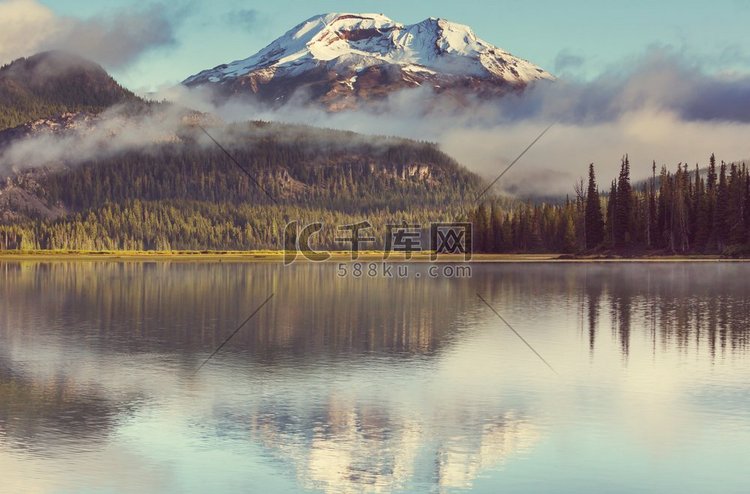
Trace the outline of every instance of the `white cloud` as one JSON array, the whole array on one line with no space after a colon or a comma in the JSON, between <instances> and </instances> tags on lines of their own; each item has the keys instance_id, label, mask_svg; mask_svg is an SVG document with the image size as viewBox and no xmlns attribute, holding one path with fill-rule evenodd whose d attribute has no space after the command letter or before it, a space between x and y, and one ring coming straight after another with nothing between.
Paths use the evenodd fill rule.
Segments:
<instances>
[{"instance_id":1,"label":"white cloud","mask_svg":"<svg viewBox=\"0 0 750 494\"><path fill-rule=\"evenodd\" d=\"M0 0L0 63L6 63L20 57L29 56L44 50L59 49L73 52L112 68L123 67L133 62L143 53L157 47L175 44L174 25L182 19L183 13L158 4L84 19L58 15L36 0Z\"/></svg>"},{"instance_id":2,"label":"white cloud","mask_svg":"<svg viewBox=\"0 0 750 494\"><path fill-rule=\"evenodd\" d=\"M42 5L35 0L2 0L0 4L0 61L7 62L19 57L29 55L41 50L47 40L57 37L63 27L53 12L48 8Z\"/></svg>"}]
</instances>

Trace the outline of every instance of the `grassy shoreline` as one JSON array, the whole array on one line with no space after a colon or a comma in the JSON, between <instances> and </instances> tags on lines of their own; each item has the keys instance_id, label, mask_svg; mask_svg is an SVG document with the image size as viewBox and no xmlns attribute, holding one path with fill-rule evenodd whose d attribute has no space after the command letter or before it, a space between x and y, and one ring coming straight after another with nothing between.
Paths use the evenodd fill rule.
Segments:
<instances>
[{"instance_id":1,"label":"grassy shoreline","mask_svg":"<svg viewBox=\"0 0 750 494\"><path fill-rule=\"evenodd\" d=\"M238 262L283 262L285 252L274 250L252 251L67 251L41 251L0 251L0 261L25 260L56 261L62 260L157 261ZM526 262L587 263L640 262L750 262L750 259L737 259L711 255L684 255L674 256L658 255L635 257L563 256L559 254L473 254L471 263L519 263ZM385 259L383 251L361 251L356 261L351 260L351 252L331 252L331 257L325 262L381 262ZM393 262L431 262L429 252L414 253L409 261L400 253L391 253L386 261ZM439 255L438 262L464 262L463 255L443 255ZM298 254L297 261L305 262L305 258Z\"/></svg>"}]
</instances>

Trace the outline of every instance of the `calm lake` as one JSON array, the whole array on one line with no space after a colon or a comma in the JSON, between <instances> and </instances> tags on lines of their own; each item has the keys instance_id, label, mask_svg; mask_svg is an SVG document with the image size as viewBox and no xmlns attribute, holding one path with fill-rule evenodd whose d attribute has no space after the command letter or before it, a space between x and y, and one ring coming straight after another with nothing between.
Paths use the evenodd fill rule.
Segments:
<instances>
[{"instance_id":1,"label":"calm lake","mask_svg":"<svg viewBox=\"0 0 750 494\"><path fill-rule=\"evenodd\" d=\"M473 264L471 278L428 277L426 265L411 265L408 278L338 277L336 264L275 264L144 262L0 262L0 491L9 493L398 492L549 492L582 493L624 492L750 493L750 263ZM273 293L273 298L197 372L202 363ZM484 298L540 355L535 354L479 297Z\"/></svg>"}]
</instances>

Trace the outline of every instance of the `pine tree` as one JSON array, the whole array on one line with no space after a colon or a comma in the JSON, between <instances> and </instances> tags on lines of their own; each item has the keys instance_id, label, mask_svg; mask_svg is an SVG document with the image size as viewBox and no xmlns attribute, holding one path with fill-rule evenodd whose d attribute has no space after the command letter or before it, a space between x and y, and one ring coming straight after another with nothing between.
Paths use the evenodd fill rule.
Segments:
<instances>
[{"instance_id":1,"label":"pine tree","mask_svg":"<svg viewBox=\"0 0 750 494\"><path fill-rule=\"evenodd\" d=\"M717 183L716 160L715 155L712 153L709 160L709 164L706 182L706 215L708 218L710 223L708 240L706 244L706 249L710 251L715 250L717 243L717 233L716 228L715 215L717 196Z\"/></svg>"},{"instance_id":2,"label":"pine tree","mask_svg":"<svg viewBox=\"0 0 750 494\"><path fill-rule=\"evenodd\" d=\"M689 201L687 164L684 171L679 163L677 172L674 179L674 185L671 196L672 204L671 209L672 215L671 219L670 238L670 247L673 252L679 252L683 253L689 251L689 221L688 217Z\"/></svg>"},{"instance_id":3,"label":"pine tree","mask_svg":"<svg viewBox=\"0 0 750 494\"><path fill-rule=\"evenodd\" d=\"M607 205L607 209L605 227L605 242L611 247L615 247L615 238L617 226L617 221L616 214L618 198L617 183L613 179L611 186Z\"/></svg>"},{"instance_id":4,"label":"pine tree","mask_svg":"<svg viewBox=\"0 0 750 494\"><path fill-rule=\"evenodd\" d=\"M746 230L743 216L745 180L740 169L735 162L731 164L728 186L729 202L728 214L727 218L729 225L729 244L737 246L743 244L746 239Z\"/></svg>"},{"instance_id":5,"label":"pine tree","mask_svg":"<svg viewBox=\"0 0 750 494\"><path fill-rule=\"evenodd\" d=\"M723 251L726 247L729 239L729 228L730 224L728 220L730 212L729 193L726 172L726 164L722 161L720 168L719 179L716 194L716 204L714 212L714 229L717 248L719 252Z\"/></svg>"},{"instance_id":6,"label":"pine tree","mask_svg":"<svg viewBox=\"0 0 750 494\"><path fill-rule=\"evenodd\" d=\"M694 233L693 242L694 250L701 252L705 251L709 240L710 232L710 218L707 211L708 206L708 202L706 194L704 181L700 175L700 170L696 164L695 179L695 193L694 198L695 218L693 228Z\"/></svg>"},{"instance_id":7,"label":"pine tree","mask_svg":"<svg viewBox=\"0 0 750 494\"><path fill-rule=\"evenodd\" d=\"M492 203L490 211L490 232L491 244L489 248L490 252L502 252L504 249L504 242L502 224L502 213L498 204Z\"/></svg>"},{"instance_id":8,"label":"pine tree","mask_svg":"<svg viewBox=\"0 0 750 494\"><path fill-rule=\"evenodd\" d=\"M593 249L601 245L604 240L604 223L602 215L600 199L595 176L595 172L593 162L589 167L589 178L586 198L585 219L585 243L587 249Z\"/></svg>"},{"instance_id":9,"label":"pine tree","mask_svg":"<svg viewBox=\"0 0 750 494\"><path fill-rule=\"evenodd\" d=\"M657 245L658 231L657 215L656 192L656 162L652 161L652 177L648 189L648 202L647 247L650 249Z\"/></svg>"},{"instance_id":10,"label":"pine tree","mask_svg":"<svg viewBox=\"0 0 750 494\"><path fill-rule=\"evenodd\" d=\"M484 202L479 205L476 211L473 221L474 238L473 247L477 252L491 252L491 243L490 220L488 209L486 204Z\"/></svg>"},{"instance_id":11,"label":"pine tree","mask_svg":"<svg viewBox=\"0 0 750 494\"><path fill-rule=\"evenodd\" d=\"M632 235L632 205L633 201L630 180L630 168L627 154L622 160L620 173L617 184L617 200L615 209L614 236L614 248L625 248L629 246Z\"/></svg>"},{"instance_id":12,"label":"pine tree","mask_svg":"<svg viewBox=\"0 0 750 494\"><path fill-rule=\"evenodd\" d=\"M564 253L571 253L576 251L576 240L575 223L572 215L563 213L560 219L560 230L561 234L560 247L560 251Z\"/></svg>"}]
</instances>

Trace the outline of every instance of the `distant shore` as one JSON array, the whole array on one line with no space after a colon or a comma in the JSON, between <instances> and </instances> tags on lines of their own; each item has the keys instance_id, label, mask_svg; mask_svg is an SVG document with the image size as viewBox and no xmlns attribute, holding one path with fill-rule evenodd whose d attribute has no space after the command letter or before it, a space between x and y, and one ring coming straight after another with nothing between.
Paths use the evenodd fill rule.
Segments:
<instances>
[{"instance_id":1,"label":"distant shore","mask_svg":"<svg viewBox=\"0 0 750 494\"><path fill-rule=\"evenodd\" d=\"M40 251L0 251L0 261L25 260L50 261L59 260L111 260L134 261L237 262L284 262L284 252L268 250L258 251L68 251ZM588 263L599 262L605 263L620 262L746 262L750 259L726 258L714 255L651 255L635 257L606 256L575 256L567 254L473 254L470 263L528 263L533 262ZM427 252L414 253L409 260L401 253L390 253L386 259L383 251L360 251L356 260L352 259L351 252L338 251L330 253L330 258L325 262L431 262L431 254ZM441 262L464 262L464 256L459 254L440 254L437 260ZM297 261L307 262L304 256L298 254Z\"/></svg>"}]
</instances>

